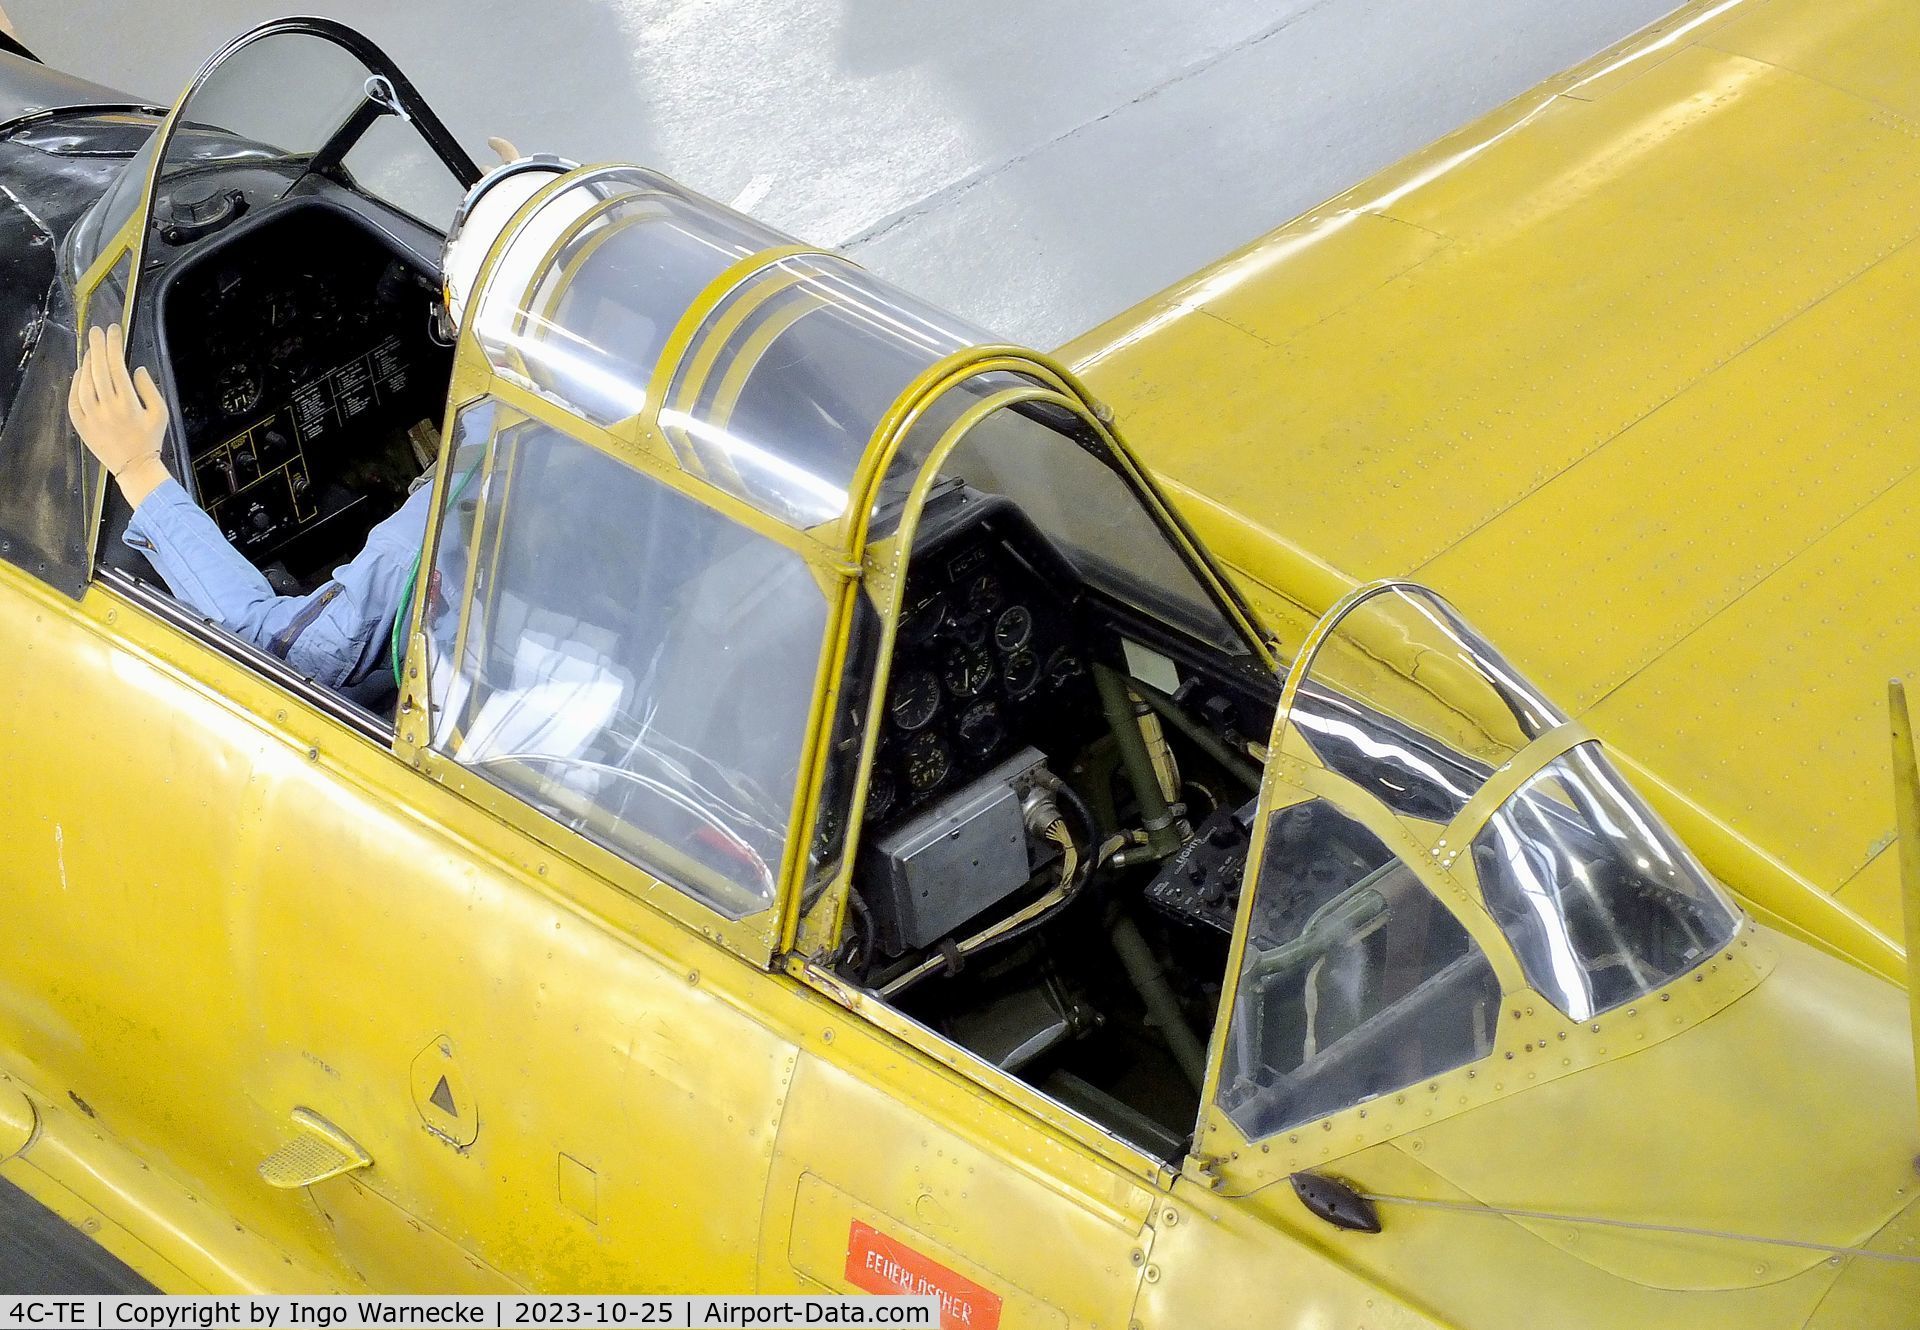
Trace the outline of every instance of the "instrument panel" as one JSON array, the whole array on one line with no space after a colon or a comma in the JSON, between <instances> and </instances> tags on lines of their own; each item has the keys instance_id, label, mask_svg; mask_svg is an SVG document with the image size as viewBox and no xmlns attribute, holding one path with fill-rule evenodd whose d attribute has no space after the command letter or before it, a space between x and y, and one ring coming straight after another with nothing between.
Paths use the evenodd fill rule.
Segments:
<instances>
[{"instance_id":1,"label":"instrument panel","mask_svg":"<svg viewBox=\"0 0 1920 1330\"><path fill-rule=\"evenodd\" d=\"M963 786L1024 745L1061 752L1064 739L1084 740L1098 724L1097 701L1077 630L1072 585L1062 577L1058 559L1009 504L969 499L969 519L914 553L902 606L885 709L885 721L869 786L866 819L869 827L893 823L946 791Z\"/></svg>"},{"instance_id":2,"label":"instrument panel","mask_svg":"<svg viewBox=\"0 0 1920 1330\"><path fill-rule=\"evenodd\" d=\"M178 272L166 289L161 310L169 368L198 499L231 542L258 565L278 556L295 538L353 508L366 508L364 525L371 525L397 504L413 471L403 453L384 472L373 455L392 451L392 440L421 419L439 419L451 357L428 336L428 296L409 265L347 215L325 207L293 208L269 223L223 239Z\"/></svg>"}]
</instances>

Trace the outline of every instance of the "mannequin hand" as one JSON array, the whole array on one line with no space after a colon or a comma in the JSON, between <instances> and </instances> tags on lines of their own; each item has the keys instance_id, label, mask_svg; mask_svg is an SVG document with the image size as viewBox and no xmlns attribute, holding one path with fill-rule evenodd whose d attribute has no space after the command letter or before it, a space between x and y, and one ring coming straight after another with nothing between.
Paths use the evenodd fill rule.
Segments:
<instances>
[{"instance_id":1,"label":"mannequin hand","mask_svg":"<svg viewBox=\"0 0 1920 1330\"><path fill-rule=\"evenodd\" d=\"M122 328L117 323L104 332L97 328L88 330L88 349L74 377L69 396L69 416L84 445L115 478L130 506L135 507L169 476L160 457L168 419L167 407L150 373L143 366L130 378L126 367Z\"/></svg>"}]
</instances>

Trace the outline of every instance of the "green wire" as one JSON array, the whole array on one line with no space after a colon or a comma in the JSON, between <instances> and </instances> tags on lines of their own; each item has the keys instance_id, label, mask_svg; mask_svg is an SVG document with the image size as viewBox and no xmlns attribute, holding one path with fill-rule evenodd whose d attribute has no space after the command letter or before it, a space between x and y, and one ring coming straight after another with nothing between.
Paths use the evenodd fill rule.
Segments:
<instances>
[{"instance_id":1,"label":"green wire","mask_svg":"<svg viewBox=\"0 0 1920 1330\"><path fill-rule=\"evenodd\" d=\"M402 687L402 662L401 647L404 629L408 616L404 611L410 608L425 548L415 553L397 607L389 644L392 670L396 688Z\"/></svg>"},{"instance_id":2,"label":"green wire","mask_svg":"<svg viewBox=\"0 0 1920 1330\"><path fill-rule=\"evenodd\" d=\"M403 661L402 648L408 608L413 600L425 552L423 548L416 552L398 602L389 644L392 672L397 689L403 687ZM461 477L447 503L449 509L456 504L484 460L484 453Z\"/></svg>"}]
</instances>

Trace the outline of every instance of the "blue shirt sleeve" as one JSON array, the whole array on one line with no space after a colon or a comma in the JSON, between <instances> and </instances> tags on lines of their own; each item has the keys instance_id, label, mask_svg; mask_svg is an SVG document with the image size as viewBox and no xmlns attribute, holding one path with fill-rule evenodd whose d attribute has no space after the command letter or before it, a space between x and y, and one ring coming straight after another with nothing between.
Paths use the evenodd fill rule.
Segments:
<instances>
[{"instance_id":1,"label":"blue shirt sleeve","mask_svg":"<svg viewBox=\"0 0 1920 1330\"><path fill-rule=\"evenodd\" d=\"M353 560L336 568L330 581L307 596L277 596L263 575L227 541L211 518L194 503L177 481L169 479L146 498L134 513L123 539L127 545L142 552L176 597L223 628L287 661L297 672L333 688L357 684L375 669L391 633L406 580L423 545L433 486L421 485L394 514L372 529L365 546Z\"/></svg>"}]
</instances>

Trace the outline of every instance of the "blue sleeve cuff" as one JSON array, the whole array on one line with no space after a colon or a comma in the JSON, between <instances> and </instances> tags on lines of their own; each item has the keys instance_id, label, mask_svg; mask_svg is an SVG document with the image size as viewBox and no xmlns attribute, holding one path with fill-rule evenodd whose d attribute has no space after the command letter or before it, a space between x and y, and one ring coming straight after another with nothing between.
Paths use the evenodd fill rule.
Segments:
<instances>
[{"instance_id":1,"label":"blue sleeve cuff","mask_svg":"<svg viewBox=\"0 0 1920 1330\"><path fill-rule=\"evenodd\" d=\"M151 551L158 547L152 524L167 520L164 514L169 510L187 509L198 512L197 507L179 482L170 476L148 495L134 511L122 538L123 543L136 550Z\"/></svg>"},{"instance_id":2,"label":"blue sleeve cuff","mask_svg":"<svg viewBox=\"0 0 1920 1330\"><path fill-rule=\"evenodd\" d=\"M278 599L263 575L229 543L211 516L199 508L176 480L167 479L142 501L131 517L122 541L143 554L176 598L230 630L251 638L255 630L273 631L261 622Z\"/></svg>"}]
</instances>

